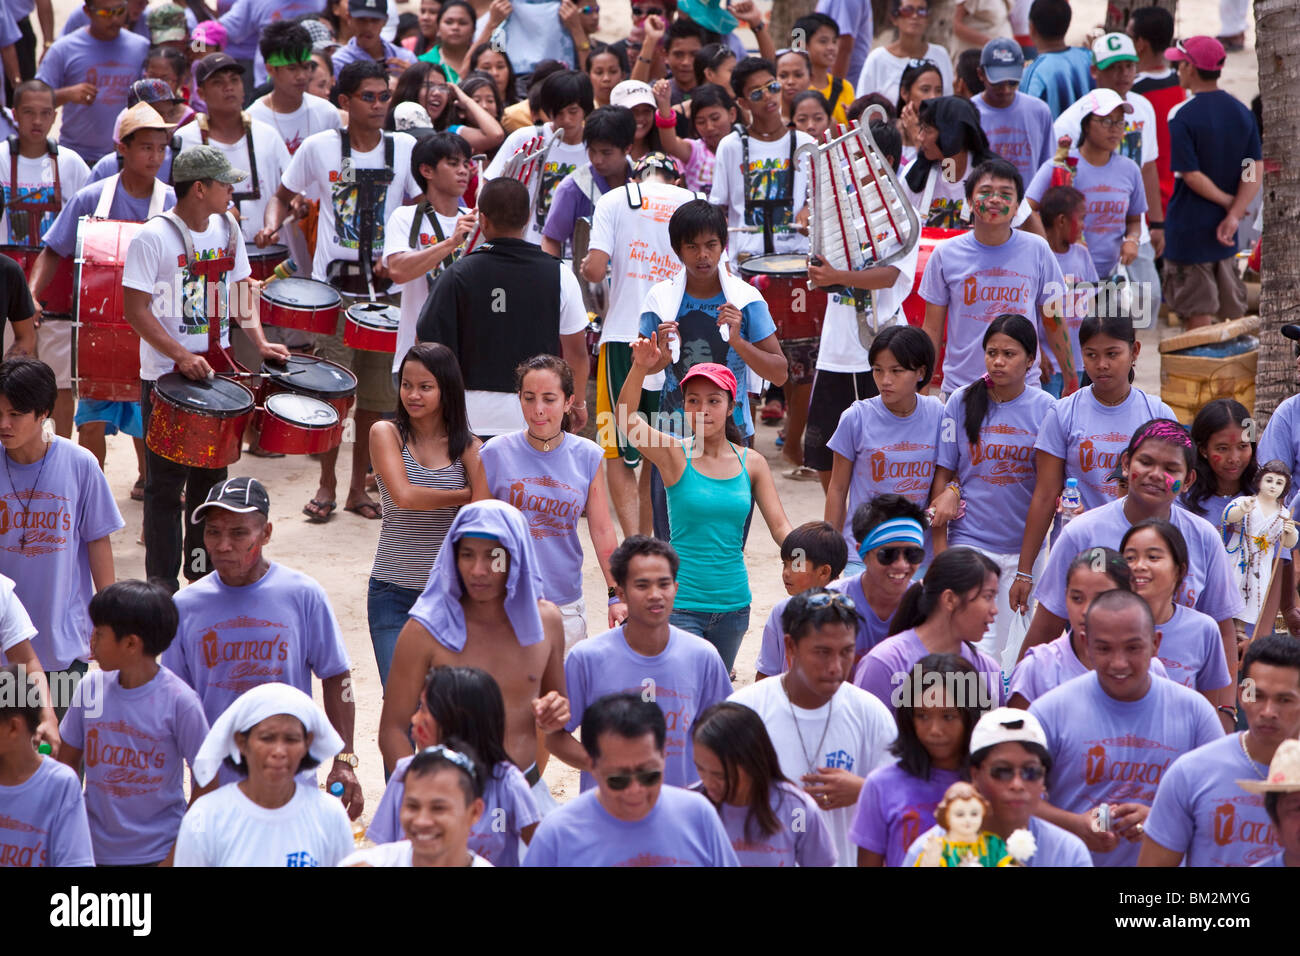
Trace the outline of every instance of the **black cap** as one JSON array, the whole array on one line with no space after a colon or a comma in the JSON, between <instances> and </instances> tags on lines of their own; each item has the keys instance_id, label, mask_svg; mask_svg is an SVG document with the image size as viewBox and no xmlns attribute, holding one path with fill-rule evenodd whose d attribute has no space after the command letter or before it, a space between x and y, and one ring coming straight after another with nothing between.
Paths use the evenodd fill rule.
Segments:
<instances>
[{"instance_id":1,"label":"black cap","mask_svg":"<svg viewBox=\"0 0 1300 956\"><path fill-rule=\"evenodd\" d=\"M349 14L354 17L387 18L388 10L387 0L349 0L348 5Z\"/></svg>"},{"instance_id":2,"label":"black cap","mask_svg":"<svg viewBox=\"0 0 1300 956\"><path fill-rule=\"evenodd\" d=\"M269 516L269 497L264 487L257 479L249 477L237 477L228 479L212 487L205 502L194 509L191 521L192 525L200 523L203 510L210 508L219 508L235 513L248 513L259 512L264 516Z\"/></svg>"},{"instance_id":3,"label":"black cap","mask_svg":"<svg viewBox=\"0 0 1300 956\"><path fill-rule=\"evenodd\" d=\"M194 67L195 83L201 85L214 74L224 69L234 69L241 74L245 72L244 67L226 53L213 53L202 58Z\"/></svg>"}]
</instances>

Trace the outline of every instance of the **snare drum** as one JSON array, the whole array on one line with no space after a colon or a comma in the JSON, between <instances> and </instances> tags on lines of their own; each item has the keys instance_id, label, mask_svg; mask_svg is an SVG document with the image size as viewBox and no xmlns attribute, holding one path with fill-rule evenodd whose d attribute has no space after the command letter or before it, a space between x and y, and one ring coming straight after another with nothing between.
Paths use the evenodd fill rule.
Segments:
<instances>
[{"instance_id":1,"label":"snare drum","mask_svg":"<svg viewBox=\"0 0 1300 956\"><path fill-rule=\"evenodd\" d=\"M40 304L44 315L52 317L71 317L73 296L73 261L61 258L57 269L40 298ZM29 281L34 264L42 249L11 245L0 245L0 253L16 261L22 268Z\"/></svg>"},{"instance_id":2,"label":"snare drum","mask_svg":"<svg viewBox=\"0 0 1300 956\"><path fill-rule=\"evenodd\" d=\"M775 254L749 258L739 266L741 274L761 292L769 308L780 340L811 339L819 338L827 303L826 290L807 288L807 256L797 254Z\"/></svg>"},{"instance_id":3,"label":"snare drum","mask_svg":"<svg viewBox=\"0 0 1300 956\"><path fill-rule=\"evenodd\" d=\"M288 454L316 454L332 450L341 444L340 416L336 409L323 401L300 394L289 392L278 392L267 397L263 407L258 414L260 421L260 447L267 451Z\"/></svg>"},{"instance_id":4,"label":"snare drum","mask_svg":"<svg viewBox=\"0 0 1300 956\"><path fill-rule=\"evenodd\" d=\"M287 364L264 362L260 370L265 377L260 399L265 403L274 394L287 392L302 395L321 401L334 408L338 417L336 426L338 437L333 448L341 442L343 428L357 388L357 379L351 371L338 364L313 356L292 353Z\"/></svg>"},{"instance_id":5,"label":"snare drum","mask_svg":"<svg viewBox=\"0 0 1300 956\"><path fill-rule=\"evenodd\" d=\"M909 324L919 328L923 326L925 315L926 303L919 293L925 269L929 259L937 245L952 238L965 234L971 230L930 227L923 227L918 242L917 261L912 291L904 300L902 307L905 316ZM941 385L944 350L941 345L936 361L931 383L936 386Z\"/></svg>"},{"instance_id":6,"label":"snare drum","mask_svg":"<svg viewBox=\"0 0 1300 956\"><path fill-rule=\"evenodd\" d=\"M326 283L310 279L291 277L270 282L262 289L260 297L260 319L263 324L296 329L331 336L337 329L341 299L338 291Z\"/></svg>"},{"instance_id":7,"label":"snare drum","mask_svg":"<svg viewBox=\"0 0 1300 956\"><path fill-rule=\"evenodd\" d=\"M127 248L141 227L142 223L86 218L79 223L75 259L76 280L75 327L73 364L78 396L82 398L111 401L140 401L140 337L125 320L122 278Z\"/></svg>"},{"instance_id":8,"label":"snare drum","mask_svg":"<svg viewBox=\"0 0 1300 956\"><path fill-rule=\"evenodd\" d=\"M400 313L399 307L377 302L366 302L353 305L347 309L344 336L344 345L359 350L392 354L396 352Z\"/></svg>"},{"instance_id":9,"label":"snare drum","mask_svg":"<svg viewBox=\"0 0 1300 956\"><path fill-rule=\"evenodd\" d=\"M273 274L276 266L288 259L288 251L286 247L281 245L270 245L260 248L250 243L245 245L251 269L251 278L260 281L267 279Z\"/></svg>"},{"instance_id":10,"label":"snare drum","mask_svg":"<svg viewBox=\"0 0 1300 956\"><path fill-rule=\"evenodd\" d=\"M254 396L250 390L233 380L220 377L199 381L191 380L177 371L161 376L155 384L152 395L152 409L146 440L148 448L165 459L187 466L212 469L224 468L239 459L244 431L254 409Z\"/></svg>"}]
</instances>

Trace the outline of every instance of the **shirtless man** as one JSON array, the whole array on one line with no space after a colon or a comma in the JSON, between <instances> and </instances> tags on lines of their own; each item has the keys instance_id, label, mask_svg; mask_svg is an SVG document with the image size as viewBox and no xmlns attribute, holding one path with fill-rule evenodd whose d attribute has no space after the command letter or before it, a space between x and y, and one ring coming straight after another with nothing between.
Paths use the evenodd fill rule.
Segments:
<instances>
[{"instance_id":1,"label":"shirtless man","mask_svg":"<svg viewBox=\"0 0 1300 956\"><path fill-rule=\"evenodd\" d=\"M534 788L539 785L538 736L562 730L569 719L563 664L564 636L561 614L553 603L538 599L542 587L526 523L518 511L499 501L485 499L462 507L451 527L426 586L397 641L384 699L378 744L390 773L399 758L413 753L407 730L428 670L439 665L478 667L492 674L500 686L506 705L506 750Z\"/></svg>"}]
</instances>

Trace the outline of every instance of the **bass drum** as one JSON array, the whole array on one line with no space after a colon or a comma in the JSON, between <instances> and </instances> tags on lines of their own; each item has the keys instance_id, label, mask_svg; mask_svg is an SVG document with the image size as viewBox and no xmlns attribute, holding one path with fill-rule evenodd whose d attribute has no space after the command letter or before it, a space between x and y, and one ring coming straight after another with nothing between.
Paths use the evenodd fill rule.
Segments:
<instances>
[{"instance_id":1,"label":"bass drum","mask_svg":"<svg viewBox=\"0 0 1300 956\"><path fill-rule=\"evenodd\" d=\"M44 317L72 318L74 264L72 260L62 259L45 291L39 298ZM11 245L0 245L0 253L14 260L23 270L29 281L34 264L42 249Z\"/></svg>"},{"instance_id":2,"label":"bass drum","mask_svg":"<svg viewBox=\"0 0 1300 956\"><path fill-rule=\"evenodd\" d=\"M189 379L177 371L160 376L153 389L152 408L146 439L148 448L165 459L187 466L211 469L225 468L239 459L244 431L254 410L254 396L250 390L233 380L219 377L200 381Z\"/></svg>"},{"instance_id":3,"label":"bass drum","mask_svg":"<svg viewBox=\"0 0 1300 956\"><path fill-rule=\"evenodd\" d=\"M73 364L77 393L80 398L113 401L140 401L140 337L124 318L124 293L122 278L127 248L141 227L142 223L85 218L79 223L75 256L76 322L73 340Z\"/></svg>"}]
</instances>

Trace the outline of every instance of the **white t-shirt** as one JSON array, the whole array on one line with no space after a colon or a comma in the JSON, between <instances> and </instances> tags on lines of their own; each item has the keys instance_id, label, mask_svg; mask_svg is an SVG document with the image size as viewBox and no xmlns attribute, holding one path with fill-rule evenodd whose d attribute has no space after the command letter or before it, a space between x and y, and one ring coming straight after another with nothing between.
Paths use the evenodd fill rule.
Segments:
<instances>
[{"instance_id":1,"label":"white t-shirt","mask_svg":"<svg viewBox=\"0 0 1300 956\"><path fill-rule=\"evenodd\" d=\"M396 349L393 361L393 371L398 373L403 357L416 341L416 324L427 298L431 279L444 267L454 261L453 256L448 256L434 273L419 275L411 281L395 287L400 294L400 319ZM409 243L412 220L421 204L400 206L386 225L383 252L383 264L387 269L390 257L396 254L415 251ZM425 219L417 239L420 252L427 249L440 241ZM460 212L449 217L434 211L444 238L453 235Z\"/></svg>"},{"instance_id":2,"label":"white t-shirt","mask_svg":"<svg viewBox=\"0 0 1300 956\"><path fill-rule=\"evenodd\" d=\"M739 133L732 132L722 139L717 148L710 202L728 209L728 223L731 228L751 226L761 223L762 208L756 208L747 221L745 205L746 178L742 171L744 149ZM788 134L773 142L765 142L753 136L748 137L749 189L758 197L773 199L787 196L791 144ZM787 225L792 226L799 211L808 203L808 168L806 159L796 163ZM733 259L740 254L763 255L765 238L761 232L736 232L731 235L728 250ZM806 253L809 247L808 235L799 232L785 231L774 234L775 253ZM815 142L810 135L795 131L795 149Z\"/></svg>"},{"instance_id":3,"label":"white t-shirt","mask_svg":"<svg viewBox=\"0 0 1300 956\"><path fill-rule=\"evenodd\" d=\"M6 209L15 198L11 177L11 156L8 142L0 139L0 194L4 198L0 208L0 244L36 247L41 245L41 237L53 223L57 213L49 212L41 217L38 233L34 236L27 235L29 216L25 212L15 216L12 223ZM54 163L47 153L35 159L18 156L18 192L24 197L31 197L43 202L53 202ZM61 198L65 204L90 180L90 169L79 155L69 149L60 146L56 149Z\"/></svg>"},{"instance_id":4,"label":"white t-shirt","mask_svg":"<svg viewBox=\"0 0 1300 956\"><path fill-rule=\"evenodd\" d=\"M273 127L292 156L309 136L322 131L341 128L341 120L337 109L325 99L306 93L299 108L291 113L277 113L271 107L269 94L254 102L247 110L253 119Z\"/></svg>"},{"instance_id":5,"label":"white t-shirt","mask_svg":"<svg viewBox=\"0 0 1300 956\"><path fill-rule=\"evenodd\" d=\"M20 643L36 636L37 631L24 607L16 595L14 582L7 576L0 574L0 654L4 654Z\"/></svg>"},{"instance_id":6,"label":"white t-shirt","mask_svg":"<svg viewBox=\"0 0 1300 956\"><path fill-rule=\"evenodd\" d=\"M847 373L865 372L870 369L869 350L862 346L858 331L858 317L854 298L850 291L843 294L828 296L816 366L818 370ZM919 250L917 243L908 255L890 264L899 270L899 275L892 286L874 291L872 297L876 330L906 322L900 311L904 300L912 291Z\"/></svg>"},{"instance_id":7,"label":"white t-shirt","mask_svg":"<svg viewBox=\"0 0 1300 956\"><path fill-rule=\"evenodd\" d=\"M869 53L853 89L860 96L872 93L880 93L887 97L891 103L897 103L902 76L910 61L908 57L895 57L882 45ZM941 75L943 95L952 95L954 79L952 64L947 49L931 42L924 58L935 63Z\"/></svg>"},{"instance_id":8,"label":"white t-shirt","mask_svg":"<svg viewBox=\"0 0 1300 956\"><path fill-rule=\"evenodd\" d=\"M466 390L466 404L470 427L474 434L483 437L523 430L526 426L517 393L474 390ZM589 323L579 283L568 262L557 262L560 276L560 336L582 332Z\"/></svg>"},{"instance_id":9,"label":"white t-shirt","mask_svg":"<svg viewBox=\"0 0 1300 956\"><path fill-rule=\"evenodd\" d=\"M221 345L229 345L229 288L252 274L242 237L234 236L234 266L226 277L227 281L218 285L202 277L182 282L183 271L177 264L185 261L185 250L181 237L170 221L155 217L144 224L128 248L122 280L123 287L151 294L151 311L169 335L190 351L200 355L208 350L209 315L218 310L221 317ZM212 215L206 230L198 234L189 229L196 259L201 260L217 258L224 254L229 237L226 217ZM140 374L143 381L153 381L174 369L174 361L149 345L142 337L140 344ZM215 289L221 301L209 305L205 299L210 289Z\"/></svg>"},{"instance_id":10,"label":"white t-shirt","mask_svg":"<svg viewBox=\"0 0 1300 956\"><path fill-rule=\"evenodd\" d=\"M329 130L309 136L293 156L282 178L283 185L290 190L321 202L312 278L326 282L328 264L333 260L358 261L358 240L359 216L355 200L354 184L341 181L342 161L341 136L337 131ZM373 251L378 254L384 246L384 225L406 198L417 196L420 192L411 173L410 160L415 140L404 132L385 134L392 137L394 146L394 167L392 180L387 189L382 209L376 209ZM352 168L356 170L379 169L384 166L385 148L382 136L375 148L367 152L352 149ZM339 234L335 198L336 191L343 204L343 235Z\"/></svg>"},{"instance_id":11,"label":"white t-shirt","mask_svg":"<svg viewBox=\"0 0 1300 956\"><path fill-rule=\"evenodd\" d=\"M802 777L817 767L838 768L864 778L873 770L892 761L887 749L897 735L896 724L888 709L872 694L845 681L828 704L816 711L793 707L779 678L770 678L740 689L728 699L750 707L762 718L777 754L782 772L797 785L802 786ZM823 812L838 854L838 866L856 866L857 848L848 834L857 806L849 806Z\"/></svg>"},{"instance_id":12,"label":"white t-shirt","mask_svg":"<svg viewBox=\"0 0 1300 956\"><path fill-rule=\"evenodd\" d=\"M290 155L284 143L273 127L254 119L250 125L256 159L259 199L241 199L236 203L240 216L240 226L245 242L253 242L255 236L264 226L265 210L279 186L282 176L290 161ZM210 136L208 144L220 151L235 168L249 173L249 177L235 186L236 195L253 192L251 169L246 134L234 143L223 143ZM202 136L196 121L180 127L176 134L181 143L182 150L202 144Z\"/></svg>"},{"instance_id":13,"label":"white t-shirt","mask_svg":"<svg viewBox=\"0 0 1300 956\"><path fill-rule=\"evenodd\" d=\"M412 845L408 839L397 842L382 844L353 853L341 861L337 866L348 867L363 864L372 867L411 867L413 858ZM471 859L470 867L493 867L492 863L472 851L468 851Z\"/></svg>"},{"instance_id":14,"label":"white t-shirt","mask_svg":"<svg viewBox=\"0 0 1300 956\"><path fill-rule=\"evenodd\" d=\"M183 867L333 867L355 850L351 824L341 801L320 790L299 782L289 803L271 811L252 802L234 782L196 800L182 819L175 849L174 866Z\"/></svg>"},{"instance_id":15,"label":"white t-shirt","mask_svg":"<svg viewBox=\"0 0 1300 956\"><path fill-rule=\"evenodd\" d=\"M542 178L537 195L537 206L524 239L540 245L542 236L537 224L540 210L548 210L551 197L559 183L569 174L589 161L585 143L569 145L560 138L555 140L547 154L545 166L541 171ZM522 146L542 132L549 133L553 127L548 123L542 127L530 126L520 128L509 135L484 173L484 180L498 178L503 174L506 163Z\"/></svg>"},{"instance_id":16,"label":"white t-shirt","mask_svg":"<svg viewBox=\"0 0 1300 956\"><path fill-rule=\"evenodd\" d=\"M646 295L657 282L674 278L683 266L672 251L668 231L668 221L679 206L694 199L694 193L680 187L657 182L639 184L640 205L632 206L638 187L612 189L598 200L593 214L589 250L603 252L610 256L611 284L608 309L603 324L600 342L633 342L638 336L639 320Z\"/></svg>"}]
</instances>

